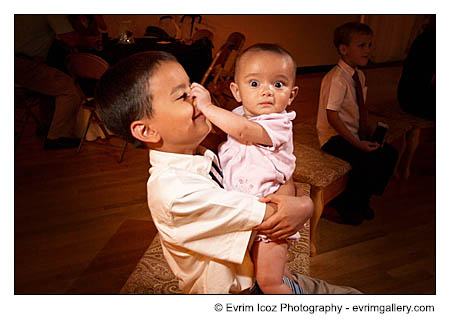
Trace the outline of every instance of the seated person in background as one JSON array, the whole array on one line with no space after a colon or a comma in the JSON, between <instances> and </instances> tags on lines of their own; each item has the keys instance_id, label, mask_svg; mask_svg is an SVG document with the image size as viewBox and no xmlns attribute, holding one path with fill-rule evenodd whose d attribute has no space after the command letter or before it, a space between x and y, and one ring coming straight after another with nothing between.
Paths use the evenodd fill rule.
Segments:
<instances>
[{"instance_id":1,"label":"seated person in background","mask_svg":"<svg viewBox=\"0 0 450 324\"><path fill-rule=\"evenodd\" d=\"M284 239L297 232L311 216L313 208L310 198L278 195L270 195L260 202L254 195L224 190L221 184L218 159L214 153L198 146L211 130L211 124L192 102L190 81L183 68L172 55L164 52L142 52L129 57L116 64L103 75L97 87L96 94L100 116L110 130L128 141L140 141L148 148L151 166L147 189L148 203L152 217L160 235L162 249L169 266L180 282L180 289L186 293L214 293L218 294L241 293L254 287L253 265L248 251L252 230L256 229L273 239ZM305 276L296 276L301 287L312 293L346 292L358 293L355 289L333 286Z\"/></svg>"},{"instance_id":2,"label":"seated person in background","mask_svg":"<svg viewBox=\"0 0 450 324\"><path fill-rule=\"evenodd\" d=\"M208 120L228 134L228 140L219 148L219 158L223 171L223 182L225 190L236 190L262 198L275 192L295 196L295 188L293 182L289 181L295 168L295 156L293 152L292 121L295 117L295 112L286 112L286 108L291 104L298 92L298 88L295 84L296 76L296 63L290 54L279 46L270 44L256 44L247 49L237 58L234 81L230 86L235 99L243 104L231 112L213 105L207 90L198 84L193 83L191 95L195 105ZM263 235L257 235L252 247L252 257L255 267L256 279L261 290L266 294L293 294L289 284L282 281L284 277L293 278L286 267L287 255L287 242L283 240L271 240ZM297 233L292 239L298 239L300 234Z\"/></svg>"},{"instance_id":3,"label":"seated person in background","mask_svg":"<svg viewBox=\"0 0 450 324\"><path fill-rule=\"evenodd\" d=\"M366 90L364 73L357 67L367 65L371 49L373 33L368 25L350 22L339 27L334 32L334 43L341 58L336 66L322 78L317 121L317 129L321 148L326 152L350 163L352 167L348 184L346 190L332 202L346 224L358 225L365 219L372 219L375 215L370 206L370 199L373 194L378 195L382 194L394 170L398 155L397 151L391 146L387 144L381 145L371 140L373 132L373 127L369 127L367 110L364 105Z\"/></svg>"},{"instance_id":4,"label":"seated person in background","mask_svg":"<svg viewBox=\"0 0 450 324\"><path fill-rule=\"evenodd\" d=\"M432 121L436 121L436 19L435 15L428 15L421 34L414 40L407 57L404 62L402 73L398 86L398 101L403 110L416 116Z\"/></svg>"},{"instance_id":5,"label":"seated person in background","mask_svg":"<svg viewBox=\"0 0 450 324\"><path fill-rule=\"evenodd\" d=\"M72 25L75 31L77 31L80 35L85 36L99 36L102 32L106 32L107 28L102 15L79 14L77 15L68 15L68 18Z\"/></svg>"},{"instance_id":6,"label":"seated person in background","mask_svg":"<svg viewBox=\"0 0 450 324\"><path fill-rule=\"evenodd\" d=\"M78 35L73 29L65 15L15 15L14 19L15 25L15 60L14 64L15 76L15 83L29 90L54 98L54 113L52 104L46 107L42 100L40 110L47 113L46 119L41 122L49 124L48 134L44 143L44 149L56 149L73 148L79 146L79 139L75 137L75 126L78 110L82 101L81 93L70 76L58 69L49 65L47 61L49 51L57 37L69 47L89 47L93 45ZM53 113L53 117L49 117Z\"/></svg>"},{"instance_id":7,"label":"seated person in background","mask_svg":"<svg viewBox=\"0 0 450 324\"><path fill-rule=\"evenodd\" d=\"M50 49L46 60L48 65L56 68L68 74L65 65L66 56L72 52L84 52L96 54L103 49L102 35L107 32L107 28L102 16L103 15L67 15L67 18L71 25L74 31L69 34L57 35ZM69 35L71 38L68 43L67 39Z\"/></svg>"}]
</instances>

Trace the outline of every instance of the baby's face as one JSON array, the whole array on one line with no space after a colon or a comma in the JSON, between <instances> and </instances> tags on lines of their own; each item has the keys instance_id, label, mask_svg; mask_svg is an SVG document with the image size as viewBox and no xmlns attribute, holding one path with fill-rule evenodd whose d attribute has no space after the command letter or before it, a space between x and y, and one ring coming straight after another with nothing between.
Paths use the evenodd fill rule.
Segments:
<instances>
[{"instance_id":1,"label":"baby's face","mask_svg":"<svg viewBox=\"0 0 450 324\"><path fill-rule=\"evenodd\" d=\"M296 68L292 60L287 56L275 53L263 51L248 52L240 59L235 83L231 85L231 89L237 101L242 102L247 117L257 116L262 114L277 113L282 112L286 107L290 105L297 94L298 88L294 86L294 72Z\"/></svg>"}]
</instances>

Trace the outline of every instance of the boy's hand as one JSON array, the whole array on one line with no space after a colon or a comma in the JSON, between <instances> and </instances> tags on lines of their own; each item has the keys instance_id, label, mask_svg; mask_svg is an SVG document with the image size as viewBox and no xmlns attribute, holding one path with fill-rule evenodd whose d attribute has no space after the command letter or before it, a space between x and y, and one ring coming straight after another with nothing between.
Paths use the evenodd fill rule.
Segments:
<instances>
[{"instance_id":1,"label":"boy's hand","mask_svg":"<svg viewBox=\"0 0 450 324\"><path fill-rule=\"evenodd\" d=\"M358 145L358 148L366 152L374 151L380 147L380 144L375 142L365 141L360 141Z\"/></svg>"},{"instance_id":2,"label":"boy's hand","mask_svg":"<svg viewBox=\"0 0 450 324\"><path fill-rule=\"evenodd\" d=\"M193 105L199 110L202 112L204 112L201 110L211 104L211 98L208 90L201 85L197 83L193 82L191 86L192 91L190 95L192 98Z\"/></svg>"},{"instance_id":3,"label":"boy's hand","mask_svg":"<svg viewBox=\"0 0 450 324\"><path fill-rule=\"evenodd\" d=\"M310 198L306 196L297 197L280 195L275 194L271 194L259 200L262 202L277 204L277 211L270 217L264 220L259 226L255 227L256 230L274 240L281 239L285 239L299 231L313 214L313 204Z\"/></svg>"}]
</instances>

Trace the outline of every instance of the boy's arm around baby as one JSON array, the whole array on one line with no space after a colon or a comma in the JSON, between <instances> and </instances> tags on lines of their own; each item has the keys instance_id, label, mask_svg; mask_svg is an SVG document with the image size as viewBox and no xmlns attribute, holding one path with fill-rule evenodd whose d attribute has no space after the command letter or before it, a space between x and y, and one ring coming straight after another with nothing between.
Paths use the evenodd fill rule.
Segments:
<instances>
[{"instance_id":1,"label":"boy's arm around baby","mask_svg":"<svg viewBox=\"0 0 450 324\"><path fill-rule=\"evenodd\" d=\"M259 232L266 235L273 240L281 239L285 239L299 231L312 216L314 207L311 199L307 196L302 196L298 197L275 194L271 194L259 200L267 204L266 214L262 223L254 229ZM270 211L271 208L276 208L274 212ZM271 204L277 205L275 207Z\"/></svg>"}]
</instances>

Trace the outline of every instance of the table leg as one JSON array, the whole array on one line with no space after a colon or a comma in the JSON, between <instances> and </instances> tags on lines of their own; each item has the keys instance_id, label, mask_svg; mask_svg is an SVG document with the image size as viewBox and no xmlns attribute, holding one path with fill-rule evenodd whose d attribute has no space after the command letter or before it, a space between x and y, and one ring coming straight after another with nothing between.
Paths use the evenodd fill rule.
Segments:
<instances>
[{"instance_id":1,"label":"table leg","mask_svg":"<svg viewBox=\"0 0 450 324\"><path fill-rule=\"evenodd\" d=\"M403 134L402 135L402 142L398 153L398 157L395 168L393 173L393 177L396 179L398 179L401 177L400 172L400 163L403 157L405 151L406 145L406 137L405 133Z\"/></svg>"},{"instance_id":2,"label":"table leg","mask_svg":"<svg viewBox=\"0 0 450 324\"><path fill-rule=\"evenodd\" d=\"M406 147L405 166L402 174L404 179L408 179L410 174L410 169L413 157L416 150L419 144L420 136L420 128L415 127L407 132L406 135Z\"/></svg>"},{"instance_id":3,"label":"table leg","mask_svg":"<svg viewBox=\"0 0 450 324\"><path fill-rule=\"evenodd\" d=\"M324 208L324 198L322 189L318 189L313 187L311 190L311 198L313 202L314 206L314 210L313 215L310 221L310 256L314 256L318 253L317 240L317 230L318 224Z\"/></svg>"}]
</instances>

